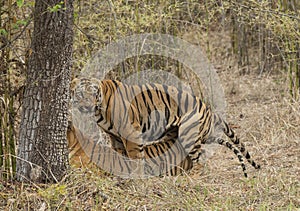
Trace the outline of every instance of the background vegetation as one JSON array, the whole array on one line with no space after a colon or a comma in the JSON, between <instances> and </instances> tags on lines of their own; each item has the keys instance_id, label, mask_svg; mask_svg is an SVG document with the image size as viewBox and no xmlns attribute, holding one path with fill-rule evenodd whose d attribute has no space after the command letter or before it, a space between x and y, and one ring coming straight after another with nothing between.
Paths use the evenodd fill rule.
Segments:
<instances>
[{"instance_id":1,"label":"background vegetation","mask_svg":"<svg viewBox=\"0 0 300 211\"><path fill-rule=\"evenodd\" d=\"M238 165L231 160L231 156L222 150L203 165L195 168L191 174L174 178L155 178L144 181L119 180L94 169L74 169L62 183L55 185L43 186L36 184L27 185L11 183L15 170L15 146L18 134L20 108L28 58L31 52L30 43L32 28L32 12L34 8L34 1L10 0L1 0L0 5L0 126L0 171L2 184L0 184L0 206L4 209L74 209L129 209L133 210L168 209L178 208L195 210L202 209L226 209L269 210L275 208L293 210L300 207L299 162L299 125L300 119L299 115L300 53L299 47L300 37L299 23L300 2L296 0L264 0L260 1L248 0L230 0L135 1L131 0L77 1L75 15L75 34L73 68L74 77L78 75L90 57L102 47L125 36L141 33L165 33L177 36L202 47L217 70L226 93L229 117L254 156L264 166L260 172L250 172L257 177L247 180L242 178L241 169L234 169ZM152 56L139 57L139 69L153 68L174 71L177 75L188 78L181 65L169 59ZM109 77L117 78L120 72L131 72L136 65L137 58L130 58L118 66Z\"/></svg>"}]
</instances>

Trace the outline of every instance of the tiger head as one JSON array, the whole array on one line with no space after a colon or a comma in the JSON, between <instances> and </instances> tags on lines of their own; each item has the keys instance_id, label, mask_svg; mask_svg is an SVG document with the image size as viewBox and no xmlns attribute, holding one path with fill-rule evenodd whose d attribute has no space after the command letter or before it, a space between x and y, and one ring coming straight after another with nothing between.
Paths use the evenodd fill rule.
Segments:
<instances>
[{"instance_id":1,"label":"tiger head","mask_svg":"<svg viewBox=\"0 0 300 211\"><path fill-rule=\"evenodd\" d=\"M82 78L80 79L76 78L72 80L71 85L71 95L72 101L71 101L74 107L78 108L79 111L85 113L90 113L95 111L95 107L102 101L101 98L102 98L101 91L100 81L94 78Z\"/></svg>"}]
</instances>

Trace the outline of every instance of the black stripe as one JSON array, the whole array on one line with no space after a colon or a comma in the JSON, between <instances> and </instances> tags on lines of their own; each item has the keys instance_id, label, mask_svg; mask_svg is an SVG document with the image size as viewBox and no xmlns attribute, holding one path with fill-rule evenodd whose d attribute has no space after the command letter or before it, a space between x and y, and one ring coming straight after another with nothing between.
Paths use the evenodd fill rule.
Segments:
<instances>
[{"instance_id":1,"label":"black stripe","mask_svg":"<svg viewBox=\"0 0 300 211\"><path fill-rule=\"evenodd\" d=\"M166 122L169 123L170 119L170 111L168 107L166 105L165 107L165 114Z\"/></svg>"},{"instance_id":2,"label":"black stripe","mask_svg":"<svg viewBox=\"0 0 300 211\"><path fill-rule=\"evenodd\" d=\"M167 99L168 104L166 104L170 106L171 104L170 96L168 90L168 86L164 85L162 85L163 89L164 89L164 93Z\"/></svg>"},{"instance_id":3,"label":"black stripe","mask_svg":"<svg viewBox=\"0 0 300 211\"><path fill-rule=\"evenodd\" d=\"M97 124L99 124L102 120L103 122L104 118L102 114L100 114L100 118L97 120Z\"/></svg>"},{"instance_id":4,"label":"black stripe","mask_svg":"<svg viewBox=\"0 0 300 211\"><path fill-rule=\"evenodd\" d=\"M118 111L115 111L115 114L119 113L120 111L121 113L121 108L124 108L123 115L123 121L126 117L126 113L128 115L129 110L125 110L130 108L127 108L126 102L128 102L124 96L122 91L124 91L124 89L126 89L127 88L123 87L123 90L120 89L120 87L117 92L118 92L119 96L118 94L117 99L115 99L115 104L119 102L117 101L120 101L121 99L122 105L119 105ZM119 116L121 115L120 113ZM128 120L128 117L127 118Z\"/></svg>"},{"instance_id":5,"label":"black stripe","mask_svg":"<svg viewBox=\"0 0 300 211\"><path fill-rule=\"evenodd\" d=\"M187 96L188 96L185 92L184 94L185 98L183 104L184 102L184 106L185 110L184 112L188 111L189 109L188 110L189 106L189 100ZM181 92L180 91L180 93L181 93Z\"/></svg>"},{"instance_id":6,"label":"black stripe","mask_svg":"<svg viewBox=\"0 0 300 211\"><path fill-rule=\"evenodd\" d=\"M178 92L177 96L178 100L177 98L178 102L177 103L179 104L177 105L181 105L182 96L182 92ZM177 116L180 116L183 111L182 112L183 108L182 110L181 106L179 106L179 108L177 110ZM188 111L184 111L184 113L186 112Z\"/></svg>"},{"instance_id":7,"label":"black stripe","mask_svg":"<svg viewBox=\"0 0 300 211\"><path fill-rule=\"evenodd\" d=\"M95 155L95 149L97 145L97 143L95 140L93 146L90 159L93 160L93 158ZM98 154L97 162L99 162L101 154L99 151ZM102 146L97 146L100 147Z\"/></svg>"},{"instance_id":8,"label":"black stripe","mask_svg":"<svg viewBox=\"0 0 300 211\"><path fill-rule=\"evenodd\" d=\"M141 94L143 91L142 92L142 87L140 86L131 86L132 94L134 98L136 107L139 114L142 114L141 102L139 102L137 96Z\"/></svg>"},{"instance_id":9,"label":"black stripe","mask_svg":"<svg viewBox=\"0 0 300 211\"><path fill-rule=\"evenodd\" d=\"M117 81L115 80L111 80L114 84L116 89L117 88L118 88L119 85Z\"/></svg>"}]
</instances>

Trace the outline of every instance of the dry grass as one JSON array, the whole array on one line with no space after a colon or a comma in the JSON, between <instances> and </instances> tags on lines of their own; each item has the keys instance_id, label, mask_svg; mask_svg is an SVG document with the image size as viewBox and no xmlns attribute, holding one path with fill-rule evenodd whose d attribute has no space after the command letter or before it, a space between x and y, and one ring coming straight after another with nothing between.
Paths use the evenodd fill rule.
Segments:
<instances>
[{"instance_id":1,"label":"dry grass","mask_svg":"<svg viewBox=\"0 0 300 211\"><path fill-rule=\"evenodd\" d=\"M249 179L244 178L238 161L234 155L223 147L218 147L213 157L203 164L196 166L189 175L174 177L151 178L146 180L124 180L113 177L93 167L79 169L73 168L62 182L52 185L28 184L0 181L0 210L134 210L292 210L300 210L300 102L291 102L288 96L288 90L285 73L270 73L259 76L253 70L258 70L257 66L249 66L251 73L238 68L237 62L231 54L230 39L226 33L211 32L207 38L202 36L202 43L209 39L212 62L217 69L226 94L227 106L227 120L238 128L234 130L241 136L252 156L262 166L262 170L255 170L247 164ZM74 47L75 57L74 66L80 70L91 53L87 45L91 45L82 34L75 39L78 44ZM112 16L107 16L107 21L99 21L95 12L96 20L87 20L82 24L88 27L97 27L93 30L106 37L95 35L100 40L110 41L109 33L100 31L106 28L107 23L113 29ZM147 18L146 23L157 20L150 15L142 17ZM190 34L186 33L183 37L193 39L193 30ZM92 46L98 51L100 44L95 42ZM87 13L79 17L91 18ZM137 33L133 24L134 29L129 34ZM259 61L259 56L251 58ZM90 24L98 22L105 25ZM126 33L119 30L120 34ZM82 4L90 4L83 1ZM129 22L125 18L123 22Z\"/></svg>"},{"instance_id":2,"label":"dry grass","mask_svg":"<svg viewBox=\"0 0 300 211\"><path fill-rule=\"evenodd\" d=\"M292 102L286 97L287 89L281 75L264 75L260 77L253 73L246 75L238 68L234 59L214 59L214 64L217 68L226 93L228 113L227 120L237 126L236 131L241 137L254 158L262 165L262 169L258 171L248 165L249 179L243 178L242 171L235 156L224 148L218 147L216 153L204 164L195 167L189 175L174 177L152 178L145 180L125 180L112 177L95 168L73 169L61 183L55 185L23 184L2 182L0 186L0 210L7 210L141 210L295 210L300 209L300 149L299 145L300 139L300 102ZM212 50L221 54L226 47L222 46L227 37L223 37L223 42L215 42L216 47ZM218 58L217 54L212 58Z\"/></svg>"}]
</instances>

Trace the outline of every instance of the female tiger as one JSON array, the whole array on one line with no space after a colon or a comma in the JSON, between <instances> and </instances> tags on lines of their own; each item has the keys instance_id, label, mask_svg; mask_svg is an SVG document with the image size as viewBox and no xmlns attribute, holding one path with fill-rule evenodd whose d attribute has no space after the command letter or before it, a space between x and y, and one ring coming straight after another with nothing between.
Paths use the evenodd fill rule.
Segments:
<instances>
[{"instance_id":1,"label":"female tiger","mask_svg":"<svg viewBox=\"0 0 300 211\"><path fill-rule=\"evenodd\" d=\"M74 99L77 103L78 108L82 110L91 111L95 112L95 116L98 126L112 137L111 142L113 149L133 159L143 159L147 156L152 159L145 151L145 146L150 146L163 145L168 142L175 143L179 143L186 154L188 159L194 162L198 162L201 154L201 144L216 142L229 148L236 154L242 166L245 176L247 177L246 169L243 159L243 155L251 165L256 168L261 168L251 158L248 152L233 131L223 119L218 115L212 113L211 109L202 102L199 98L180 90L175 87L158 84L128 85L118 81L112 80L107 80L99 81L95 79L85 79L75 79L72 86L74 91ZM215 135L218 129L222 130L230 139L231 143L222 139ZM161 156L165 151L154 150L156 155ZM176 157L175 153L172 157Z\"/></svg>"},{"instance_id":2,"label":"female tiger","mask_svg":"<svg viewBox=\"0 0 300 211\"><path fill-rule=\"evenodd\" d=\"M70 152L69 157L72 164L78 167L87 166L92 161L99 166L110 173L116 174L123 177L129 177L131 178L135 176L140 178L141 176L145 177L154 176L170 175L172 176L180 174L189 170L192 168L192 162L187 155L179 143L175 143L177 137L168 137L168 140L144 146L146 164L142 165L142 172L139 172L139 175L135 175L138 171L139 166L134 161L129 159L122 151L116 151L107 145L100 143L96 141L98 137L93 137L88 134L88 136L83 134L82 131L75 126L69 121L67 136L68 143ZM172 162L173 157L179 161ZM165 152L160 154L156 152ZM116 137L110 137L113 139Z\"/></svg>"}]
</instances>

